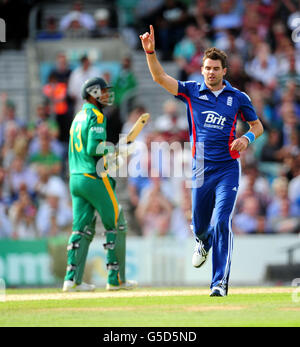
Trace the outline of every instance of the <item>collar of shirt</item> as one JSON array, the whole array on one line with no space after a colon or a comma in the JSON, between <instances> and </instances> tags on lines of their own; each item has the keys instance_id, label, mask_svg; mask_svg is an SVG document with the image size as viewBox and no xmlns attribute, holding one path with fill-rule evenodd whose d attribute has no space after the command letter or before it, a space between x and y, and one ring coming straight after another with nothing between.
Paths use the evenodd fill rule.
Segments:
<instances>
[{"instance_id":1,"label":"collar of shirt","mask_svg":"<svg viewBox=\"0 0 300 347\"><path fill-rule=\"evenodd\" d=\"M93 108L96 109L102 113L102 110L100 109L95 105L91 103L87 102L86 101L83 105L83 109Z\"/></svg>"},{"instance_id":2,"label":"collar of shirt","mask_svg":"<svg viewBox=\"0 0 300 347\"><path fill-rule=\"evenodd\" d=\"M234 89L231 85L227 80L223 80L223 84L225 84L225 89L224 87L223 91L234 91ZM200 87L200 92L205 91L211 91L207 86L205 83L206 82L203 82Z\"/></svg>"}]
</instances>

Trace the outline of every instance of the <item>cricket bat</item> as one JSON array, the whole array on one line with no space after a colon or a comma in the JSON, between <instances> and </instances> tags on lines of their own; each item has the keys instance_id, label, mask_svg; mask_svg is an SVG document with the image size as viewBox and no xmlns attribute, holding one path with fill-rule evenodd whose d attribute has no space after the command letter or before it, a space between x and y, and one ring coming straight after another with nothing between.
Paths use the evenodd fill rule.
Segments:
<instances>
[{"instance_id":1,"label":"cricket bat","mask_svg":"<svg viewBox=\"0 0 300 347\"><path fill-rule=\"evenodd\" d=\"M127 135L121 138L119 142L116 147L116 151L114 152L112 157L110 157L110 163L114 162L115 164L115 168L120 167L122 164L122 157L128 156L133 153L134 150L132 146L130 146L135 140L149 120L150 119L150 115L149 113L145 113L140 116Z\"/></svg>"},{"instance_id":2,"label":"cricket bat","mask_svg":"<svg viewBox=\"0 0 300 347\"><path fill-rule=\"evenodd\" d=\"M150 114L149 113L145 113L141 115L131 129L123 141L123 138L121 141L122 145L124 143L129 144L133 142L137 137L140 133L150 118Z\"/></svg>"}]
</instances>

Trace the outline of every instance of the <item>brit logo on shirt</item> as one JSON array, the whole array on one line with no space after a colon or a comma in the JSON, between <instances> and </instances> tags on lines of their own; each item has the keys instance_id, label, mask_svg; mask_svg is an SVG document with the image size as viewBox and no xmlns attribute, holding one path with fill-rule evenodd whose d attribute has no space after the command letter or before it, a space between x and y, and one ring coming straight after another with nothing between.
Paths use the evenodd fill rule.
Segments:
<instances>
[{"instance_id":1,"label":"brit logo on shirt","mask_svg":"<svg viewBox=\"0 0 300 347\"><path fill-rule=\"evenodd\" d=\"M232 106L233 99L230 95L227 99L227 104L228 106Z\"/></svg>"},{"instance_id":2,"label":"brit logo on shirt","mask_svg":"<svg viewBox=\"0 0 300 347\"><path fill-rule=\"evenodd\" d=\"M223 129L227 118L220 115L216 112L212 111L206 111L201 113L204 115L206 115L206 118L204 123L204 127L211 128L219 129Z\"/></svg>"}]
</instances>

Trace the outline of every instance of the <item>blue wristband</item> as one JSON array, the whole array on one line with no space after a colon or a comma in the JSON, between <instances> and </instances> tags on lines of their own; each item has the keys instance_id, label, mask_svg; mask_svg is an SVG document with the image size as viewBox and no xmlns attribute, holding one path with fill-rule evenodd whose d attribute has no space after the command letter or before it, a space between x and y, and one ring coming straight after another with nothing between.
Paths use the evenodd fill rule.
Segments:
<instances>
[{"instance_id":1,"label":"blue wristband","mask_svg":"<svg viewBox=\"0 0 300 347\"><path fill-rule=\"evenodd\" d=\"M255 141L255 137L254 133L253 133L249 131L243 135L242 136L242 137L246 137L248 139L249 143L249 144Z\"/></svg>"}]
</instances>

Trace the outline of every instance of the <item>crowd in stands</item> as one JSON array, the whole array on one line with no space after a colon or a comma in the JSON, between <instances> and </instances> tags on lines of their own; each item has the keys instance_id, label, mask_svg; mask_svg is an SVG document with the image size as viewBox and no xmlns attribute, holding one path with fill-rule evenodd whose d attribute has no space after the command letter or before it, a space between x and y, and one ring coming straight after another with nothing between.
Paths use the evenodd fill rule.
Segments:
<instances>
[{"instance_id":1,"label":"crowd in stands","mask_svg":"<svg viewBox=\"0 0 300 347\"><path fill-rule=\"evenodd\" d=\"M300 233L300 40L295 39L293 21L295 14L300 13L299 1L293 0L274 1L270 0L197 0L193 1L159 0L151 1L137 0L125 1L119 0L114 2L122 15L122 31L118 30L117 18L106 8L101 8L92 15L84 11L81 2L76 1L72 10L59 21L52 17L47 19L45 30L38 33L37 40L47 40L69 38L97 38L122 36L133 49L139 50L138 34L148 29L149 24L154 24L157 40L157 49L163 61L172 61L178 65L178 79L202 82L201 67L204 50L214 45L228 54L228 72L226 78L232 85L248 94L264 126L265 133L241 154L242 173L233 223L234 233L242 234ZM101 74L85 54L81 57L79 66L75 69L70 68L65 54L61 51L57 56L56 67L49 75L42 91L44 99L36 108L36 112L28 125L19 120L14 102L5 94L1 95L0 124L0 237L29 238L55 235L70 227L73 219L68 187L67 151L70 125L75 111L81 107L80 86L88 78ZM183 153L180 165L191 163L191 154L185 144L189 141L188 126L186 119L176 100L171 98L162 105L161 114L154 115L151 123L147 125L137 140L146 146L147 154L140 157L138 176L128 178L128 196L131 214L138 224L136 233L147 237L169 235L182 239L191 237L191 201L189 179L185 177L170 177L164 170L162 153L151 156L151 144L155 142L176 143L180 145L173 150ZM115 86L116 104L105 111L108 116L108 140L116 144L120 132L127 133L139 116L148 110L136 100L125 123L121 122L120 107L127 92L139 87L132 70L130 57L124 57L118 78L111 82L109 74L103 76ZM240 119L237 125L237 137L245 132L248 126ZM171 168L179 164L171 155ZM147 175L151 166L152 175Z\"/></svg>"}]
</instances>

